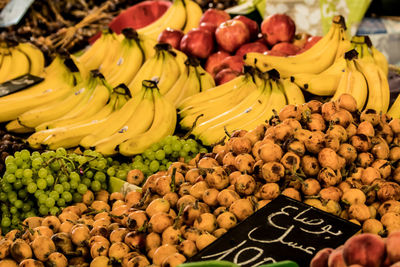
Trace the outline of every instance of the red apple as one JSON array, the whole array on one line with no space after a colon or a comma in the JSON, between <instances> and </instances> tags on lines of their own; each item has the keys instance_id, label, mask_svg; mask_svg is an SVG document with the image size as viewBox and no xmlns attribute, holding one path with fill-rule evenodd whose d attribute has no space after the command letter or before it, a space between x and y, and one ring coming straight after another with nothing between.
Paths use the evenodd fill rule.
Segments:
<instances>
[{"instance_id":1,"label":"red apple","mask_svg":"<svg viewBox=\"0 0 400 267\"><path fill-rule=\"evenodd\" d=\"M306 50L310 48L314 45L320 40L322 39L322 36L313 36L309 38L308 38L307 42L304 46L304 50L305 48Z\"/></svg>"},{"instance_id":2,"label":"red apple","mask_svg":"<svg viewBox=\"0 0 400 267\"><path fill-rule=\"evenodd\" d=\"M215 33L215 29L216 31L217 26L211 23L207 22L204 22L200 23L199 27L200 29L208 31L214 35Z\"/></svg>"},{"instance_id":3,"label":"red apple","mask_svg":"<svg viewBox=\"0 0 400 267\"><path fill-rule=\"evenodd\" d=\"M296 46L291 43L286 42L283 42L276 44L272 47L271 51L277 51L285 53L287 55L293 55L297 54L300 50L300 48Z\"/></svg>"},{"instance_id":4,"label":"red apple","mask_svg":"<svg viewBox=\"0 0 400 267\"><path fill-rule=\"evenodd\" d=\"M230 56L231 55L226 52L222 51L219 51L215 53L211 55L210 55L205 64L205 70L209 73L214 77L215 77L216 72L215 70L221 63L224 59Z\"/></svg>"},{"instance_id":5,"label":"red apple","mask_svg":"<svg viewBox=\"0 0 400 267\"><path fill-rule=\"evenodd\" d=\"M307 41L311 36L310 34L306 33L299 33L295 35L292 43L301 49L301 47L302 49L307 42Z\"/></svg>"},{"instance_id":6,"label":"red apple","mask_svg":"<svg viewBox=\"0 0 400 267\"><path fill-rule=\"evenodd\" d=\"M284 57L289 56L285 53L280 51L275 51L269 50L271 51L264 52L264 55L277 56Z\"/></svg>"},{"instance_id":7,"label":"red apple","mask_svg":"<svg viewBox=\"0 0 400 267\"><path fill-rule=\"evenodd\" d=\"M214 49L214 41L213 36L210 32L196 28L191 30L181 39L180 46L181 51L188 55L203 59L208 57Z\"/></svg>"},{"instance_id":8,"label":"red apple","mask_svg":"<svg viewBox=\"0 0 400 267\"><path fill-rule=\"evenodd\" d=\"M254 52L263 53L267 51L268 51L268 49L266 45L261 42L257 41L256 42L244 44L236 51L236 55L241 57L242 59L244 55L250 52Z\"/></svg>"},{"instance_id":9,"label":"red apple","mask_svg":"<svg viewBox=\"0 0 400 267\"><path fill-rule=\"evenodd\" d=\"M265 34L267 43L272 46L279 42L289 42L293 39L296 29L294 21L288 16L284 14L275 14L270 16L263 21L261 25L261 32Z\"/></svg>"},{"instance_id":10,"label":"red apple","mask_svg":"<svg viewBox=\"0 0 400 267\"><path fill-rule=\"evenodd\" d=\"M222 10L214 9L213 10L212 8L205 11L202 16L199 23L206 22L213 24L216 27L222 23L230 19L230 15L226 12Z\"/></svg>"},{"instance_id":11,"label":"red apple","mask_svg":"<svg viewBox=\"0 0 400 267\"><path fill-rule=\"evenodd\" d=\"M169 28L168 28L163 31L160 34L157 39L158 43L166 43L170 44L173 48L178 49L179 49L181 40L184 35L184 34L181 30L177 30Z\"/></svg>"},{"instance_id":12,"label":"red apple","mask_svg":"<svg viewBox=\"0 0 400 267\"><path fill-rule=\"evenodd\" d=\"M217 42L220 48L226 51L231 53L236 51L239 47L246 43L250 40L250 34L248 29L245 24L241 21L237 20L229 20L219 25L215 33Z\"/></svg>"},{"instance_id":13,"label":"red apple","mask_svg":"<svg viewBox=\"0 0 400 267\"><path fill-rule=\"evenodd\" d=\"M239 20L246 24L250 34L250 40L256 40L259 33L259 27L257 22L245 16L239 15L233 18L235 20Z\"/></svg>"},{"instance_id":14,"label":"red apple","mask_svg":"<svg viewBox=\"0 0 400 267\"><path fill-rule=\"evenodd\" d=\"M215 79L216 84L219 85L227 82L235 78L240 75L240 73L228 68L222 70L216 74Z\"/></svg>"},{"instance_id":15,"label":"red apple","mask_svg":"<svg viewBox=\"0 0 400 267\"><path fill-rule=\"evenodd\" d=\"M219 65L214 69L214 74L215 74L221 71L221 70L229 68L230 69L240 73L243 71L244 62L242 58L242 57L236 55L234 56L229 56L223 59Z\"/></svg>"}]
</instances>

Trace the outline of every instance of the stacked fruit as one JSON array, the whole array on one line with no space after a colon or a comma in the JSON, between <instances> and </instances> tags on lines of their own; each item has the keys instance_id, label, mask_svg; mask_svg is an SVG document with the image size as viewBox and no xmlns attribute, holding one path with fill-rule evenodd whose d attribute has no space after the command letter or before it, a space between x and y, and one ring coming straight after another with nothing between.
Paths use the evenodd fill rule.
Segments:
<instances>
[{"instance_id":1,"label":"stacked fruit","mask_svg":"<svg viewBox=\"0 0 400 267\"><path fill-rule=\"evenodd\" d=\"M399 250L400 236L400 232L389 234L388 238L382 238L378 235L370 234L366 233L353 236L345 242L345 244L335 249L327 248L320 250L314 257L310 264L310 267L347 266L390 266L395 267L400 265L400 254Z\"/></svg>"},{"instance_id":2,"label":"stacked fruit","mask_svg":"<svg viewBox=\"0 0 400 267\"><path fill-rule=\"evenodd\" d=\"M41 75L44 68L44 56L42 52L36 47L30 43L18 43L16 44L8 42L2 42L0 45L0 83L10 80L29 73L33 75Z\"/></svg>"},{"instance_id":3,"label":"stacked fruit","mask_svg":"<svg viewBox=\"0 0 400 267\"><path fill-rule=\"evenodd\" d=\"M11 155L15 152L27 148L27 146L23 140L22 138L9 134L4 131L0 129L0 176L2 175L5 170L5 160L7 156Z\"/></svg>"}]
</instances>

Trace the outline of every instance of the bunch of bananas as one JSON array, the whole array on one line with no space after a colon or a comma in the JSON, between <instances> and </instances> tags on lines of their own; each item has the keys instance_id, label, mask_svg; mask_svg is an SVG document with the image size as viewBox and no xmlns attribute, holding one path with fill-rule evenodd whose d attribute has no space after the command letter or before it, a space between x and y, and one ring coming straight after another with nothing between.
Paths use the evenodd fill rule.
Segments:
<instances>
[{"instance_id":1,"label":"bunch of bananas","mask_svg":"<svg viewBox=\"0 0 400 267\"><path fill-rule=\"evenodd\" d=\"M161 17L154 22L149 25L138 30L139 34L151 39L156 40L162 31L168 27L174 29L179 29L186 33L193 28L198 27L200 19L202 15L202 10L200 6L195 2L191 0L174 0L172 5L168 9Z\"/></svg>"},{"instance_id":2,"label":"bunch of bananas","mask_svg":"<svg viewBox=\"0 0 400 267\"><path fill-rule=\"evenodd\" d=\"M286 104L301 104L305 102L301 89L289 79L279 79L279 73L275 70L271 70L266 73L262 73L252 69L247 69L244 74L226 83L187 98L179 105L180 123L181 127L188 130L206 145L211 145L221 142L227 134L239 129L249 130L269 119L275 112L279 112Z\"/></svg>"},{"instance_id":3,"label":"bunch of bananas","mask_svg":"<svg viewBox=\"0 0 400 267\"><path fill-rule=\"evenodd\" d=\"M261 54L259 53L249 53L244 56L244 60L247 65L256 67L262 71L267 71L273 69L278 70L280 74L284 79L298 73L318 74L329 68L334 63L336 59L343 57L344 53L348 51L351 47L350 40L347 38L345 21L342 16L334 16L331 27L328 33L312 47L303 53L290 57L281 57Z\"/></svg>"},{"instance_id":4,"label":"bunch of bananas","mask_svg":"<svg viewBox=\"0 0 400 267\"><path fill-rule=\"evenodd\" d=\"M0 98L0 122L3 122L15 120L19 115L42 105L47 105L50 103L60 101L70 94L77 82L87 79L84 71L79 71L79 67L74 62L72 58L67 58L65 59L58 56L53 61L41 74L44 79L44 81L27 89ZM21 131L29 130L25 129L15 122L10 124L10 130L16 128Z\"/></svg>"},{"instance_id":5,"label":"bunch of bananas","mask_svg":"<svg viewBox=\"0 0 400 267\"><path fill-rule=\"evenodd\" d=\"M44 67L45 61L44 56L40 49L30 43L20 43L16 44L0 43L0 83L16 78L25 74L29 73L36 76L42 74Z\"/></svg>"}]
</instances>

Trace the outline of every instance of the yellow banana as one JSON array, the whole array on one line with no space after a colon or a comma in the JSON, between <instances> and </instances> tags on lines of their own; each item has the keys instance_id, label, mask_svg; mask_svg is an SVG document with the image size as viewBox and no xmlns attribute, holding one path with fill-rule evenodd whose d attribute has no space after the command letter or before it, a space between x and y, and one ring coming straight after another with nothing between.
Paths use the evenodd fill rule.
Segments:
<instances>
[{"instance_id":1,"label":"yellow banana","mask_svg":"<svg viewBox=\"0 0 400 267\"><path fill-rule=\"evenodd\" d=\"M148 60L148 59L153 57L155 55L156 51L154 48L157 43L157 41L151 38L141 35L139 35L140 45L144 55L144 61Z\"/></svg>"},{"instance_id":2,"label":"yellow banana","mask_svg":"<svg viewBox=\"0 0 400 267\"><path fill-rule=\"evenodd\" d=\"M186 12L186 18L187 16L185 27L184 25L183 31L185 34L190 30L194 28L198 28L200 20L203 14L201 7L195 2L191 0L184 0L185 4Z\"/></svg>"},{"instance_id":3,"label":"yellow banana","mask_svg":"<svg viewBox=\"0 0 400 267\"><path fill-rule=\"evenodd\" d=\"M20 134L31 133L35 131L34 128L29 128L22 125L17 121L19 120L13 120L8 123L7 123L5 127L8 132L18 133Z\"/></svg>"},{"instance_id":4,"label":"yellow banana","mask_svg":"<svg viewBox=\"0 0 400 267\"><path fill-rule=\"evenodd\" d=\"M176 101L178 102L177 106L179 106L182 101L188 97L190 97L199 93L200 91L200 81L197 75L195 66L189 63L188 67L188 71L189 71L188 75L188 79L187 79L185 84L184 84L180 94L177 100Z\"/></svg>"},{"instance_id":5,"label":"yellow banana","mask_svg":"<svg viewBox=\"0 0 400 267\"><path fill-rule=\"evenodd\" d=\"M4 53L2 65L0 69L0 83L4 82L8 80L9 80L10 74L10 73L12 70L13 59L12 56L12 52L13 51L9 50L8 51Z\"/></svg>"},{"instance_id":6,"label":"yellow banana","mask_svg":"<svg viewBox=\"0 0 400 267\"><path fill-rule=\"evenodd\" d=\"M400 118L400 94L399 94L390 108L387 113L387 114L393 118Z\"/></svg>"},{"instance_id":7,"label":"yellow banana","mask_svg":"<svg viewBox=\"0 0 400 267\"><path fill-rule=\"evenodd\" d=\"M165 136L172 135L175 131L177 116L175 107L161 95L157 89L154 89L153 92L155 111L154 115L154 119L150 128L146 132L136 135L125 141L118 146L118 150L122 155L129 156L142 153L149 147L153 144L158 142L162 140Z\"/></svg>"},{"instance_id":8,"label":"yellow banana","mask_svg":"<svg viewBox=\"0 0 400 267\"><path fill-rule=\"evenodd\" d=\"M345 53L352 49L352 46L350 41L347 37L346 28L340 28L340 37L339 44L337 48L335 60L336 60L343 57Z\"/></svg>"},{"instance_id":9,"label":"yellow banana","mask_svg":"<svg viewBox=\"0 0 400 267\"><path fill-rule=\"evenodd\" d=\"M26 54L30 63L30 66L29 73L36 76L41 75L44 69L45 63L44 55L43 54L41 50L32 44L30 43L19 43L17 47L15 48Z\"/></svg>"},{"instance_id":10,"label":"yellow banana","mask_svg":"<svg viewBox=\"0 0 400 267\"><path fill-rule=\"evenodd\" d=\"M102 58L102 60L100 66L95 69L99 69L101 73L106 73L110 71L109 69L111 69L114 67L113 63L120 58L119 57L123 46L122 43L123 39L124 41L124 36L121 34L117 35L116 33L112 33L113 38L109 38L109 41L107 47L107 51Z\"/></svg>"},{"instance_id":11,"label":"yellow banana","mask_svg":"<svg viewBox=\"0 0 400 267\"><path fill-rule=\"evenodd\" d=\"M378 50L373 46L371 46L372 57L374 58L375 62L383 71L386 77L388 76L388 61L384 54Z\"/></svg>"},{"instance_id":12,"label":"yellow banana","mask_svg":"<svg viewBox=\"0 0 400 267\"><path fill-rule=\"evenodd\" d=\"M387 76L382 69L378 67L377 69L381 84L382 96L383 99L382 112L385 113L387 112L389 107L390 101L390 90Z\"/></svg>"},{"instance_id":13,"label":"yellow banana","mask_svg":"<svg viewBox=\"0 0 400 267\"><path fill-rule=\"evenodd\" d=\"M300 105L305 103L305 101L303 93L301 89L293 82L292 83L290 79L284 79L280 81L279 80L278 85L284 93L286 97L287 103L290 105Z\"/></svg>"},{"instance_id":14,"label":"yellow banana","mask_svg":"<svg viewBox=\"0 0 400 267\"><path fill-rule=\"evenodd\" d=\"M199 64L196 68L197 74L199 78L200 82L200 91L208 91L206 90L216 87L214 79L208 72L204 70L202 66Z\"/></svg>"},{"instance_id":15,"label":"yellow banana","mask_svg":"<svg viewBox=\"0 0 400 267\"><path fill-rule=\"evenodd\" d=\"M349 83L349 89L347 92L351 94L356 100L357 104L357 109L361 111L363 108L367 99L368 91L368 86L365 78L363 74L356 68L354 60L350 60L348 61L349 67L350 72L351 70L351 77Z\"/></svg>"},{"instance_id":16,"label":"yellow banana","mask_svg":"<svg viewBox=\"0 0 400 267\"><path fill-rule=\"evenodd\" d=\"M185 69L181 73L178 79L173 85L170 90L169 90L165 93L164 98L172 103L177 108L180 101L180 96L183 89L189 78L189 66L185 65Z\"/></svg>"},{"instance_id":17,"label":"yellow banana","mask_svg":"<svg viewBox=\"0 0 400 267\"><path fill-rule=\"evenodd\" d=\"M158 82L158 87L160 90L160 94L164 95L169 91L179 78L179 77L181 73L181 69L176 59L176 54L169 49L167 49L164 54L164 58L162 64L162 69L163 69Z\"/></svg>"}]
</instances>

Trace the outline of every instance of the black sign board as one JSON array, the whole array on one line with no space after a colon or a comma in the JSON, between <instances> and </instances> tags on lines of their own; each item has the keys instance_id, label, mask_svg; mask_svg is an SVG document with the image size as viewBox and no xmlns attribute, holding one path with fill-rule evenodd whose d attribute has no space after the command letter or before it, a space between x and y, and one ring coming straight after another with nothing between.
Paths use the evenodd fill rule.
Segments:
<instances>
[{"instance_id":1,"label":"black sign board","mask_svg":"<svg viewBox=\"0 0 400 267\"><path fill-rule=\"evenodd\" d=\"M308 266L312 258L320 249L328 247L335 248L342 244L355 233L360 230L359 226L343 219L282 195L281 195L239 224L230 230L196 255L189 259L189 261L220 260L224 260L232 262L242 266L255 266L287 260L291 260L295 262L300 266Z\"/></svg>"},{"instance_id":2,"label":"black sign board","mask_svg":"<svg viewBox=\"0 0 400 267\"><path fill-rule=\"evenodd\" d=\"M16 92L31 86L40 82L44 80L43 78L31 75L32 74L25 74L14 79L0 84L0 97L3 96Z\"/></svg>"}]
</instances>

